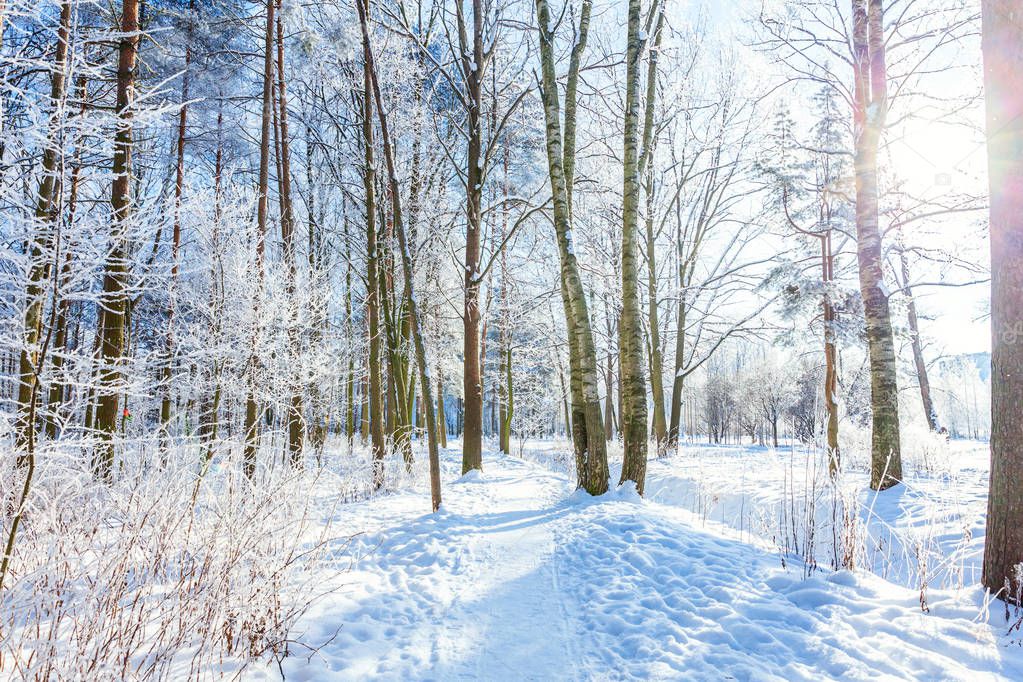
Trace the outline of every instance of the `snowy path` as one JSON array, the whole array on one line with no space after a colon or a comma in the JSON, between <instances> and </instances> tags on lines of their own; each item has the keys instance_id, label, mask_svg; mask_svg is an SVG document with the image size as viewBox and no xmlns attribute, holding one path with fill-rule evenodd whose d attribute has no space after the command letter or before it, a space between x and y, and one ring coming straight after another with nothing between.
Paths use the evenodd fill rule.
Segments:
<instances>
[{"instance_id":1,"label":"snowy path","mask_svg":"<svg viewBox=\"0 0 1023 682\"><path fill-rule=\"evenodd\" d=\"M445 456L445 507L436 515L422 513L428 500L422 491L385 495L338 509L332 522L362 534L338 552L338 576L343 585L306 615L295 635L318 650L310 654L298 650L282 664L287 680L456 680L737 679L742 680L1021 679L1023 652L1004 635L1005 625L975 623L979 594L931 594L931 614L921 614L917 594L872 576L837 572L803 580L800 569L783 569L777 556L699 528L698 518L683 509L642 501L625 490L594 499L575 493L565 477L514 457L487 456L484 475L457 479L456 457ZM248 671L246 679L280 679L275 667Z\"/></svg>"}]
</instances>

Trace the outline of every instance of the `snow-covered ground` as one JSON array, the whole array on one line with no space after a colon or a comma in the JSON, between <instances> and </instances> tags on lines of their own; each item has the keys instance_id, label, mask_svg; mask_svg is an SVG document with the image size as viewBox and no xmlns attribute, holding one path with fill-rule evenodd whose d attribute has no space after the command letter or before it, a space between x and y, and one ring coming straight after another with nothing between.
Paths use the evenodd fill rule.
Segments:
<instances>
[{"instance_id":1,"label":"snow-covered ground","mask_svg":"<svg viewBox=\"0 0 1023 682\"><path fill-rule=\"evenodd\" d=\"M898 679L942 680L1023 679L1023 650L1000 605L987 605L973 573L984 502L975 485L986 477L976 446L962 457L958 478L942 472L869 500L862 491L846 502L863 524L865 544L876 543L883 530L895 529L889 551L863 549L866 569L891 569L888 579L865 570L810 570L824 540L785 553L782 525L796 520L792 543L806 542L806 519L820 516L818 508L797 504L800 495L818 495L818 486L792 484L807 477L807 464L793 465L794 452L684 448L679 455L651 462L646 500L625 487L595 499L573 491L563 444L542 444L522 449L523 457L487 454L483 473L458 478L460 459L455 448L443 454L444 506L432 515L423 481L366 500L331 507L328 520L334 530L349 529L354 538L336 545L319 581L328 595L315 603L290 634L296 643L282 662L244 670L245 679L332 680L592 680L625 679L853 680ZM905 555L914 528L928 538L928 562L945 553L964 568L957 586L926 591L926 613L910 560L879 558ZM844 484L853 490L859 483L852 473ZM961 542L962 528L973 535Z\"/></svg>"}]
</instances>

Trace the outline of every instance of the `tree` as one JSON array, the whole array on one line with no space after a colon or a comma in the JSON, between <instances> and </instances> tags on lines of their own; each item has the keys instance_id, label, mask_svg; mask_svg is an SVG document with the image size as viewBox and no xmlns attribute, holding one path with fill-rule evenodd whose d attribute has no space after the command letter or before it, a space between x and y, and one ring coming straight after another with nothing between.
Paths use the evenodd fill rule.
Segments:
<instances>
[{"instance_id":1,"label":"tree","mask_svg":"<svg viewBox=\"0 0 1023 682\"><path fill-rule=\"evenodd\" d=\"M603 494L608 488L608 469L604 429L599 394L599 371L586 294L583 286L572 239L570 174L575 164L576 93L582 54L586 44L592 4L587 0L582 5L577 36L571 55L566 93L564 133L562 127L558 87L555 75L553 33L550 29L550 12L546 0L536 0L542 71L541 94L544 106L547 160L552 191L554 223L561 265L560 280L568 340L572 413L571 423L575 450L578 485L592 494Z\"/></svg>"},{"instance_id":2,"label":"tree","mask_svg":"<svg viewBox=\"0 0 1023 682\"><path fill-rule=\"evenodd\" d=\"M384 155L386 163L395 230L398 238L401 255L405 297L408 303L408 313L419 373L421 395L426 406L426 412L432 508L436 512L441 504L440 470L437 437L437 428L433 406L428 360L420 320L418 304L414 292L411 254L404 226L401 196L391 143L387 118L385 114L378 80L373 60L368 23L369 0L356 0L360 20L365 64L369 73L380 126Z\"/></svg>"},{"instance_id":3,"label":"tree","mask_svg":"<svg viewBox=\"0 0 1023 682\"><path fill-rule=\"evenodd\" d=\"M624 449L621 483L632 480L641 495L645 481L647 458L647 401L644 371L644 353L638 277L639 259L637 246L638 230L640 182L640 141L639 119L640 63L645 42L645 32L641 31L641 0L629 0L628 8L623 171L624 178L622 220L622 309L619 336L623 400L622 428Z\"/></svg>"},{"instance_id":4,"label":"tree","mask_svg":"<svg viewBox=\"0 0 1023 682\"><path fill-rule=\"evenodd\" d=\"M897 371L895 348L889 310L888 291L884 281L881 236L878 225L877 155L888 109L887 77L881 0L852 0L852 40L854 63L854 93L853 108L855 161L857 254L870 362L872 425L871 489L883 490L899 483L902 477L900 449Z\"/></svg>"},{"instance_id":5,"label":"tree","mask_svg":"<svg viewBox=\"0 0 1023 682\"><path fill-rule=\"evenodd\" d=\"M264 255L269 209L269 167L272 119L275 105L273 101L273 79L274 13L276 0L266 0L266 23L264 37L264 54L258 187L255 262L257 285L254 301L252 337L252 347L247 369L248 392L245 409L244 427L245 431L245 471L250 478L254 475L259 441L259 403L256 393L258 362L259 324L259 310L264 284Z\"/></svg>"},{"instance_id":6,"label":"tree","mask_svg":"<svg viewBox=\"0 0 1023 682\"><path fill-rule=\"evenodd\" d=\"M1023 341L1019 315L1023 302L1023 186L1023 20L1018 3L1008 0L985 0L982 4L982 40L984 63L990 204L992 371L992 400L991 464L983 572L983 584L1007 601L1021 602L1023 591L1023 423Z\"/></svg>"},{"instance_id":7,"label":"tree","mask_svg":"<svg viewBox=\"0 0 1023 682\"><path fill-rule=\"evenodd\" d=\"M101 439L94 456L94 467L101 478L111 480L113 473L114 451L113 439L118 427L121 370L126 338L125 320L128 304L127 286L128 254L125 236L132 209L132 126L136 60L139 36L139 0L123 0L120 25L116 95L117 124L114 143L113 180L111 187L111 204L113 212L111 240L103 282L101 305L103 309L97 334L101 338L100 349L102 361L98 376L98 402L96 410L96 427Z\"/></svg>"}]
</instances>

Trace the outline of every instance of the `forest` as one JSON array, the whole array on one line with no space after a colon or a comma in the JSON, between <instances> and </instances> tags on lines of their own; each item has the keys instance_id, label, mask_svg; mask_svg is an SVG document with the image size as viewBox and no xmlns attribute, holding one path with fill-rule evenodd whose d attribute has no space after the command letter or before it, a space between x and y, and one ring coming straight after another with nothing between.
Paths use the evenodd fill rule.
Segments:
<instances>
[{"instance_id":1,"label":"forest","mask_svg":"<svg viewBox=\"0 0 1023 682\"><path fill-rule=\"evenodd\" d=\"M0 679L25 680L869 680L1020 680L1023 661L1023 3L1012 0L0 0Z\"/></svg>"}]
</instances>

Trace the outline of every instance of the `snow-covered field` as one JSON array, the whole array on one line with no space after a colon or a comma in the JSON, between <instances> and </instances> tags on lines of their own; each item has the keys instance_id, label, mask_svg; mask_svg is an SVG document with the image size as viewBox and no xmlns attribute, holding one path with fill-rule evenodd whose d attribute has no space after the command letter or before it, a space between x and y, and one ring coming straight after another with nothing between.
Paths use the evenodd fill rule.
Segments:
<instances>
[{"instance_id":1,"label":"snow-covered field","mask_svg":"<svg viewBox=\"0 0 1023 682\"><path fill-rule=\"evenodd\" d=\"M199 485L194 480L196 453L183 450L168 468L126 469L112 488L96 482L67 451L42 459L38 491L0 612L0 679L90 679L413 680L814 679L1023 680L1023 614L990 601L978 585L987 489L987 452L985 444L923 439L907 448L906 484L879 494L869 492L852 430L843 473L833 484L822 461L804 448L684 444L675 455L650 460L645 498L624 487L596 499L576 491L570 443L515 441L513 456L487 452L483 472L462 477L458 442L442 454L444 505L431 515L424 452L408 474L396 454L388 458L386 487L373 494L367 449L331 439L318 468L269 467L251 485L240 475L236 452L225 453ZM611 446L612 478L618 479L620 447ZM268 440L266 462L281 446Z\"/></svg>"},{"instance_id":2,"label":"snow-covered field","mask_svg":"<svg viewBox=\"0 0 1023 682\"><path fill-rule=\"evenodd\" d=\"M806 457L793 450L683 447L678 455L651 462L646 500L625 488L595 499L573 491L564 444L546 443L523 447L522 457L487 454L483 473L459 478L460 456L454 448L443 454L444 506L431 515L424 481L412 482L366 500L332 507L324 522L355 537L335 545L318 582L327 594L304 613L291 633L290 655L279 662L244 669L244 679L333 680L591 680L622 679L855 680L898 679L941 680L1023 680L1022 638L1000 604L988 604L976 581L986 467L982 446L953 446L954 470L942 466L912 479L906 487L869 497L854 471L847 476L837 497L852 514L858 571L830 570L825 559L832 531L816 521L833 513ZM321 488L314 493L327 501L331 491ZM929 585L922 605L921 575Z\"/></svg>"}]
</instances>

